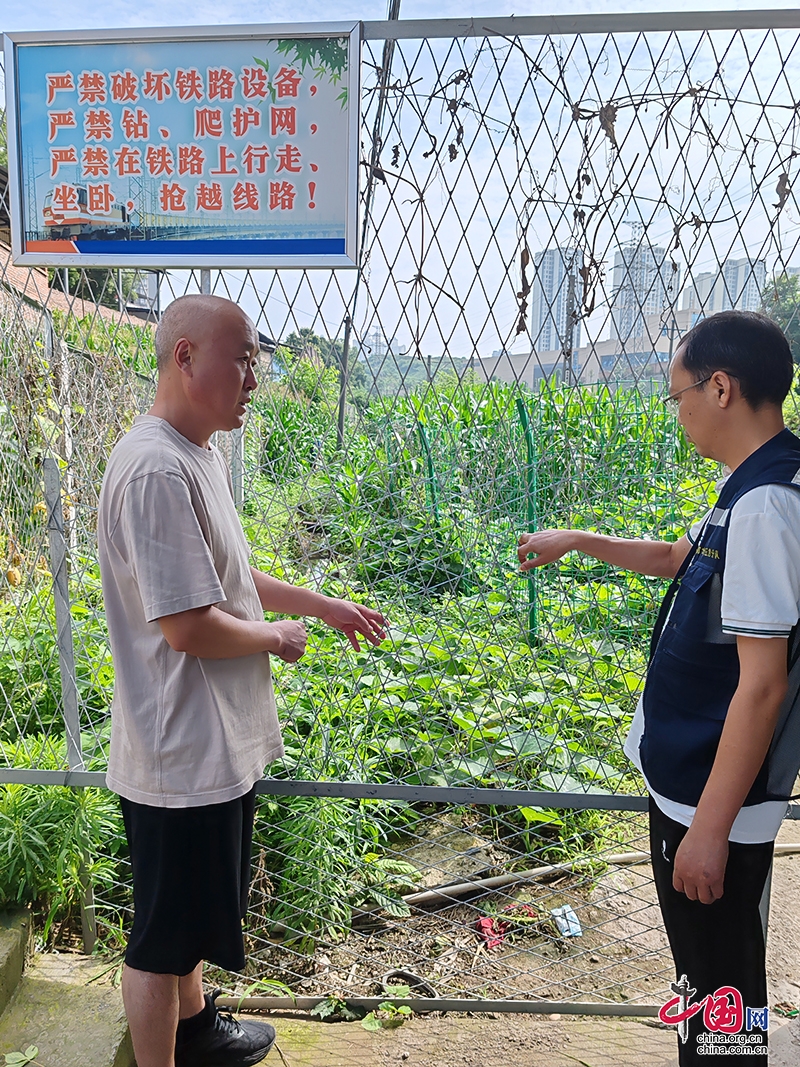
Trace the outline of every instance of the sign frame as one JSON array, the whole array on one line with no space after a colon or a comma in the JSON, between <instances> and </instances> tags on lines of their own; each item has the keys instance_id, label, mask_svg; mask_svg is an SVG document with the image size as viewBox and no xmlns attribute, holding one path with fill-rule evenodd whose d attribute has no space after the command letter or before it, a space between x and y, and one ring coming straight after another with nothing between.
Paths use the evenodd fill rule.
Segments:
<instances>
[{"instance_id":1,"label":"sign frame","mask_svg":"<svg viewBox=\"0 0 800 1067\"><path fill-rule=\"evenodd\" d=\"M354 268L358 266L358 218L361 21L340 22L257 24L251 25L92 30L12 32L3 35L5 63L6 107L8 142L9 196L13 263L26 266L100 267L142 269L177 269L210 268L218 269L279 268L311 269ZM19 129L18 49L32 46L112 44L129 45L171 42L255 41L339 36L348 39L348 71L342 82L348 93L346 160L346 191L344 253L260 254L256 252L239 254L201 253L190 249L197 241L186 240L188 251L163 254L143 253L64 253L26 250L24 236L22 152Z\"/></svg>"}]
</instances>

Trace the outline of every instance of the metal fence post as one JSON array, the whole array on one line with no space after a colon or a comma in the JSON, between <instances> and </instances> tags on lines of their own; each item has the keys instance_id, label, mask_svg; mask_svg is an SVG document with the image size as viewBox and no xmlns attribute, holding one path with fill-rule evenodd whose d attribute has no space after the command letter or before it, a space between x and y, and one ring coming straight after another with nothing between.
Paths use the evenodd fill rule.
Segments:
<instances>
[{"instance_id":1,"label":"metal fence post","mask_svg":"<svg viewBox=\"0 0 800 1067\"><path fill-rule=\"evenodd\" d=\"M47 508L50 564L53 581L61 686L62 705L66 735L68 763L70 770L85 771L81 748L78 694L75 670L72 625L68 584L67 549L64 533L63 511L60 476L57 461L48 456L43 462L45 494Z\"/></svg>"},{"instance_id":2,"label":"metal fence post","mask_svg":"<svg viewBox=\"0 0 800 1067\"><path fill-rule=\"evenodd\" d=\"M231 431L230 436L231 440L230 465L234 502L237 510L241 510L244 502L244 426Z\"/></svg>"},{"instance_id":3,"label":"metal fence post","mask_svg":"<svg viewBox=\"0 0 800 1067\"><path fill-rule=\"evenodd\" d=\"M524 400L520 396L515 401L526 444L527 459L525 481L525 493L527 526L530 531L535 531L538 525L537 506L537 462L535 446L528 413ZM529 607L528 612L528 641L532 648L538 640L538 622L537 581L536 570L528 572L527 586Z\"/></svg>"},{"instance_id":4,"label":"metal fence post","mask_svg":"<svg viewBox=\"0 0 800 1067\"><path fill-rule=\"evenodd\" d=\"M233 430L228 435L227 440L223 445L221 433L214 436L215 442L228 460L235 504L237 510L241 510L244 502L244 432L242 428ZM202 295L212 295L211 270L203 267L200 271L200 291Z\"/></svg>"},{"instance_id":5,"label":"metal fence post","mask_svg":"<svg viewBox=\"0 0 800 1067\"><path fill-rule=\"evenodd\" d=\"M57 642L59 655L62 706L65 728L69 771L85 771L81 747L79 701L75 668L74 649L68 580L67 547L64 534L63 505L61 497L61 481L57 460L48 456L43 463L45 492L48 520L49 551L55 604ZM90 954L97 940L97 930L93 887L82 862L79 874L81 885L80 907L83 945L85 953Z\"/></svg>"}]
</instances>

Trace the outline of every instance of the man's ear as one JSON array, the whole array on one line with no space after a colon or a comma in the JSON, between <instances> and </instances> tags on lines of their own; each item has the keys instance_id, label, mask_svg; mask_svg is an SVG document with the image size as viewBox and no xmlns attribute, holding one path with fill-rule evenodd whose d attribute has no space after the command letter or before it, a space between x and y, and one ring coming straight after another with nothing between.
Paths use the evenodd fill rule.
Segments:
<instances>
[{"instance_id":1,"label":"man's ear","mask_svg":"<svg viewBox=\"0 0 800 1067\"><path fill-rule=\"evenodd\" d=\"M189 340L183 337L178 339L174 347L173 354L173 359L181 373L192 375L192 359L191 344Z\"/></svg>"},{"instance_id":2,"label":"man's ear","mask_svg":"<svg viewBox=\"0 0 800 1067\"><path fill-rule=\"evenodd\" d=\"M714 391L718 399L719 406L724 409L728 407L733 398L734 381L725 371L717 371L713 375L709 384Z\"/></svg>"}]
</instances>

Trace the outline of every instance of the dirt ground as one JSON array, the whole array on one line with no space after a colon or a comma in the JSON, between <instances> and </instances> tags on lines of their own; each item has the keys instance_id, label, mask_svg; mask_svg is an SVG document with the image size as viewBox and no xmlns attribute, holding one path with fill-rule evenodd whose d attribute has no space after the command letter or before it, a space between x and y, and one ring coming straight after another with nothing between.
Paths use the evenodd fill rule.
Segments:
<instances>
[{"instance_id":1,"label":"dirt ground","mask_svg":"<svg viewBox=\"0 0 800 1067\"><path fill-rule=\"evenodd\" d=\"M413 918L341 947L308 983L374 993L374 977L408 961L443 995L465 987L465 977L473 976L473 992L488 996L522 996L563 1000L592 990L597 998L659 1004L673 974L647 863L616 869L596 883L588 894L579 886L550 887L547 897L548 907L572 901L586 929L580 943L554 948L546 937L521 948L519 943L491 953L477 949L473 926L478 910L465 904L439 915ZM283 1059L273 1053L269 1062L282 1062L284 1067L488 1067L499 1061L505 1067L677 1067L677 1043L675 1033L652 1019L562 1015L449 1014L416 1016L394 1031L368 1032L358 1023L323 1024L298 1014L272 1015ZM768 943L769 1004L800 1005L800 854L776 857L774 868ZM800 1062L800 1019L789 1021L772 1012L770 1067L797 1067ZM778 838L779 843L800 843L800 823L785 822Z\"/></svg>"},{"instance_id":2,"label":"dirt ground","mask_svg":"<svg viewBox=\"0 0 800 1067\"><path fill-rule=\"evenodd\" d=\"M547 884L533 884L437 911L383 922L375 928L353 933L343 943L328 948L309 961L306 976L296 989L301 995L374 996L382 993L381 981L397 969L423 979L431 995L450 997L478 996L489 999L517 998L556 1001L586 1000L636 1004L659 1004L665 999L674 974L648 862L611 868L599 878L568 876ZM772 1003L800 1003L800 854L775 858L768 944L768 966ZM514 907L531 904L543 921L518 930L492 949L482 943L474 928L477 920L493 908L497 910L511 901ZM573 906L584 931L579 939L556 937L549 910L565 904ZM778 841L800 843L800 823L785 822ZM282 950L276 946L269 962L280 967ZM644 849L644 838L630 842L629 850ZM298 964L287 955L286 965Z\"/></svg>"}]
</instances>

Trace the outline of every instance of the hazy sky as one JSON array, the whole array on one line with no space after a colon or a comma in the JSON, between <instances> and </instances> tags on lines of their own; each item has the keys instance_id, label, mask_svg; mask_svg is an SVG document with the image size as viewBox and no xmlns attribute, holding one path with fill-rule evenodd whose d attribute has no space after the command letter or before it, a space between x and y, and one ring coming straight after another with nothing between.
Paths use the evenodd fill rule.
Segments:
<instances>
[{"instance_id":1,"label":"hazy sky","mask_svg":"<svg viewBox=\"0 0 800 1067\"><path fill-rule=\"evenodd\" d=\"M0 30L79 29L83 28L280 23L385 19L389 0L339 0L339 4L313 0L196 0L190 6L183 0L88 0L83 6L67 5L61 0L0 0ZM332 285L325 271L308 278L290 270L277 280L267 271L251 274L242 293L238 291L244 280L239 272L228 272L214 283L227 286L255 318L262 303L264 314L258 325L277 338L301 324L335 335L342 328L343 302L353 283L353 276L341 271ZM676 0L546 0L541 4L529 2L521 7L515 0L401 0L401 19L476 17L523 14L620 12L642 10L686 10L687 5ZM488 309L481 310L474 332L482 334L477 342L454 335L444 342L437 337L431 340L431 351L442 352L443 346L459 355L471 355L473 344L490 353L514 327L518 311L515 285L511 277L502 294L486 298ZM404 265L395 267L396 284L381 302L382 328L388 337L396 334L401 344L409 344L408 280L414 271ZM704 10L793 8L797 0L693 0L692 7ZM465 291L472 290L475 272L467 256L466 264L454 269L454 281ZM502 203L495 205L487 192L481 207L487 226L497 227ZM510 261L517 255L513 218L505 220ZM786 254L796 256L800 243L794 231L783 235ZM188 279L182 272L171 272L175 294L181 292ZM435 314L443 317L452 304L445 293ZM715 232L720 263L729 254L723 247L723 235ZM364 334L374 324L368 315L355 324ZM482 321L488 314L499 326L484 329ZM446 272L431 265L437 286ZM546 227L538 242L543 247L548 243L550 234ZM384 232L383 241L391 247L393 230ZM727 58L727 75L734 77L733 59ZM661 241L664 235L653 226L652 239ZM668 219L662 220L667 239L671 231ZM601 252L610 264L613 247ZM798 223L786 215L784 228ZM770 194L777 178L770 172ZM396 226L398 247L403 233ZM794 251L785 244L797 240ZM425 334L425 325L414 328ZM528 344L524 335L518 343Z\"/></svg>"},{"instance_id":2,"label":"hazy sky","mask_svg":"<svg viewBox=\"0 0 800 1067\"><path fill-rule=\"evenodd\" d=\"M196 0L189 6L182 0L91 0L78 7L55 0L3 0L0 4L0 30L25 30L168 25L211 25L229 23L258 23L360 19L372 20L385 18L388 4L383 0L341 0L336 4L320 0L270 0L266 3L254 0ZM401 18L460 17L464 16L593 12L604 9L609 11L686 9L684 4L654 0L550 0L542 5L531 3L521 6L513 0L401 0ZM769 9L794 6L793 0L701 0L695 6L702 9Z\"/></svg>"}]
</instances>

